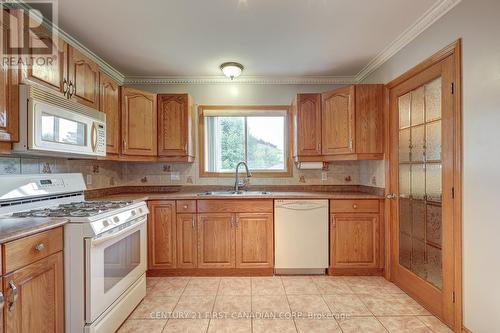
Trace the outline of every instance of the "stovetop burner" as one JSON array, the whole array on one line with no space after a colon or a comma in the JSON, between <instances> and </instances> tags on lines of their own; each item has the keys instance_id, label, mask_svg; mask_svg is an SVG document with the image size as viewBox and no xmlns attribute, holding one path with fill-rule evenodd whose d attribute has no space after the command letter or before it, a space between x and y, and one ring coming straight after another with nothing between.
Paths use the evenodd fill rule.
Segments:
<instances>
[{"instance_id":1,"label":"stovetop burner","mask_svg":"<svg viewBox=\"0 0 500 333\"><path fill-rule=\"evenodd\" d=\"M115 209L121 208L131 204L133 201L85 201L81 202L75 202L67 204L62 204L54 208L39 209L28 211L17 212L12 214L13 217L87 217L96 215Z\"/></svg>"}]
</instances>

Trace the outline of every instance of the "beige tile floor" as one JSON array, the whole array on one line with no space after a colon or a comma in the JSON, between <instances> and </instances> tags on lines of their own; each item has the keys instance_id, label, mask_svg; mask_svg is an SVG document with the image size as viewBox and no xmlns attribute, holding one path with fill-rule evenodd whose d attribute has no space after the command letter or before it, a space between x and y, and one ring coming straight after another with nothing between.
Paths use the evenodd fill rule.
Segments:
<instances>
[{"instance_id":1,"label":"beige tile floor","mask_svg":"<svg viewBox=\"0 0 500 333\"><path fill-rule=\"evenodd\" d=\"M228 332L232 333L255 332L306 332L375 333L379 332L402 333L444 333L452 331L396 286L380 277L347 277L301 276L294 277L164 277L147 279L147 295L118 331L120 333L142 332L153 333L184 332L190 333L205 332Z\"/></svg>"}]
</instances>

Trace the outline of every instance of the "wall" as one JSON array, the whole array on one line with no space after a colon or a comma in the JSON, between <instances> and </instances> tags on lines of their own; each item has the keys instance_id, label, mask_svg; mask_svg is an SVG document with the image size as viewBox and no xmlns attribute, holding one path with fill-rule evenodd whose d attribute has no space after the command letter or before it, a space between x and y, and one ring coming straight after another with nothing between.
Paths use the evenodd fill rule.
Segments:
<instances>
[{"instance_id":1,"label":"wall","mask_svg":"<svg viewBox=\"0 0 500 333\"><path fill-rule=\"evenodd\" d=\"M498 208L500 183L499 169L500 161L499 149L500 135L500 66L500 0L463 0L459 4L388 61L368 78L365 82L388 82L457 39L462 37L463 47L463 256L464 325L475 333L486 333L498 331L500 327L500 263L498 257L500 250L500 212Z\"/></svg>"}]
</instances>

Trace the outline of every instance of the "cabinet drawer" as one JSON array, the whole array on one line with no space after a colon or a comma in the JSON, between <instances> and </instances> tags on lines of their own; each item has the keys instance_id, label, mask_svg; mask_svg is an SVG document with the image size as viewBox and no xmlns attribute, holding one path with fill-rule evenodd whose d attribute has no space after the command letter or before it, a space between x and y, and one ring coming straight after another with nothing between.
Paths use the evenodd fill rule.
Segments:
<instances>
[{"instance_id":1,"label":"cabinet drawer","mask_svg":"<svg viewBox=\"0 0 500 333\"><path fill-rule=\"evenodd\" d=\"M215 199L211 200L198 200L198 212L209 213L213 212L215 213L219 212L224 213L253 213L251 212L263 213L267 212L272 213L273 211L273 200L265 199L246 199L222 200Z\"/></svg>"},{"instance_id":2,"label":"cabinet drawer","mask_svg":"<svg viewBox=\"0 0 500 333\"><path fill-rule=\"evenodd\" d=\"M4 274L8 273L46 257L52 254L63 250L63 230L62 226L57 228L53 229L30 236L9 242L3 245L4 262L3 269Z\"/></svg>"},{"instance_id":3,"label":"cabinet drawer","mask_svg":"<svg viewBox=\"0 0 500 333\"><path fill-rule=\"evenodd\" d=\"M177 200L176 203L176 212L179 213L195 213L196 211L196 200Z\"/></svg>"},{"instance_id":4,"label":"cabinet drawer","mask_svg":"<svg viewBox=\"0 0 500 333\"><path fill-rule=\"evenodd\" d=\"M347 200L342 200L330 200L330 212L333 213L351 212L368 213L379 213L379 200L368 199L352 200L353 199Z\"/></svg>"}]
</instances>

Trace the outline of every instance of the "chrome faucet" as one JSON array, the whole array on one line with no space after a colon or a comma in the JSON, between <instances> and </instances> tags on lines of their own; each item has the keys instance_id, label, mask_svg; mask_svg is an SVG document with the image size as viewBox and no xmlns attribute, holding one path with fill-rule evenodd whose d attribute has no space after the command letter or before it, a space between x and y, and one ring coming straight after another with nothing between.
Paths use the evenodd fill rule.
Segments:
<instances>
[{"instance_id":1,"label":"chrome faucet","mask_svg":"<svg viewBox=\"0 0 500 333\"><path fill-rule=\"evenodd\" d=\"M246 177L248 178L253 176L249 170L247 163L243 161L241 161L236 165L235 178L235 186L234 188L235 192L239 192L239 187L247 185L246 184L246 182L240 180L239 175L239 169L240 165L244 165L244 166L246 170Z\"/></svg>"}]
</instances>

